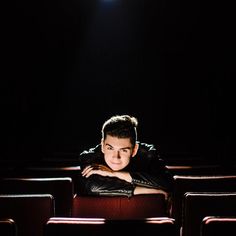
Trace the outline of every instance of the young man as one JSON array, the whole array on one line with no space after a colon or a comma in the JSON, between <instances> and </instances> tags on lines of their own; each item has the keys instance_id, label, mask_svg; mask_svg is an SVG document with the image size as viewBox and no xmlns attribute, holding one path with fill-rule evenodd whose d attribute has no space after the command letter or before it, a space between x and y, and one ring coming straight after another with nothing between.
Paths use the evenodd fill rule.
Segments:
<instances>
[{"instance_id":1,"label":"young man","mask_svg":"<svg viewBox=\"0 0 236 236\"><path fill-rule=\"evenodd\" d=\"M80 164L82 169L81 173L82 177L81 189L80 190L83 194L92 195L122 195L130 197L133 195L142 194L148 194L163 193L167 198L172 191L173 179L172 175L169 173L162 159L159 158L159 155L153 145L137 142L137 130L138 122L137 118L127 115L116 115L105 121L102 127L102 136L101 143L95 147L81 153L79 157Z\"/></svg>"}]
</instances>

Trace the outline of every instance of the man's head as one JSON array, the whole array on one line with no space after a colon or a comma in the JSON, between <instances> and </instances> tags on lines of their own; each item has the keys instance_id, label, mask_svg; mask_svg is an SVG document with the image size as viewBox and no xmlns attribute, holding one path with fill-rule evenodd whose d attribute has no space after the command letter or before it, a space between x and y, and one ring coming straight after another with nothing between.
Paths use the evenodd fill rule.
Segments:
<instances>
[{"instance_id":1,"label":"man's head","mask_svg":"<svg viewBox=\"0 0 236 236\"><path fill-rule=\"evenodd\" d=\"M102 151L104 154L105 162L112 170L117 171L124 169L129 163L131 158L136 155L138 149L137 138L137 130L136 130L138 123L137 118L126 115L117 115L113 116L104 123L102 127L102 138L101 142L102 146Z\"/></svg>"},{"instance_id":2,"label":"man's head","mask_svg":"<svg viewBox=\"0 0 236 236\"><path fill-rule=\"evenodd\" d=\"M137 118L127 115L116 115L105 121L102 127L102 139L105 140L107 135L109 135L113 137L122 138L129 138L132 145L135 146L137 139L137 130L138 122Z\"/></svg>"}]
</instances>

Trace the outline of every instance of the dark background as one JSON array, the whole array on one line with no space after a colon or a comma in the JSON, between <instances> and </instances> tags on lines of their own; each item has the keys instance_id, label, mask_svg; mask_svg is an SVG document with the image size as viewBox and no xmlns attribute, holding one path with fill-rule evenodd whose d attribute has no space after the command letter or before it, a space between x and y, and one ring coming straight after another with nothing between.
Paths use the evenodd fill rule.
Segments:
<instances>
[{"instance_id":1,"label":"dark background","mask_svg":"<svg viewBox=\"0 0 236 236\"><path fill-rule=\"evenodd\" d=\"M1 48L2 63L1 78L1 133L2 139L1 160L19 161L28 160L35 161L47 158L70 157L100 142L100 131L103 122L112 115L125 113L136 116L139 121L139 141L154 143L159 149L163 156L171 163L193 160L197 163L207 162L212 163L233 163L235 155L235 100L235 90L233 84L235 77L235 14L231 5L207 1L161 0L63 0L56 1L48 0L34 1L25 0L8 2L2 7Z\"/></svg>"}]
</instances>

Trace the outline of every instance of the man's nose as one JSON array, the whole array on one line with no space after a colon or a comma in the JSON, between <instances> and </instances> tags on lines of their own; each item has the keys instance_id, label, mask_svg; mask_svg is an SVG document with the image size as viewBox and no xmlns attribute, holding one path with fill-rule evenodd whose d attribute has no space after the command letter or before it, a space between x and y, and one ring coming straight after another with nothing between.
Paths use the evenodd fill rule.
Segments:
<instances>
[{"instance_id":1,"label":"man's nose","mask_svg":"<svg viewBox=\"0 0 236 236\"><path fill-rule=\"evenodd\" d=\"M118 151L114 151L113 157L116 158L120 158L120 152Z\"/></svg>"}]
</instances>

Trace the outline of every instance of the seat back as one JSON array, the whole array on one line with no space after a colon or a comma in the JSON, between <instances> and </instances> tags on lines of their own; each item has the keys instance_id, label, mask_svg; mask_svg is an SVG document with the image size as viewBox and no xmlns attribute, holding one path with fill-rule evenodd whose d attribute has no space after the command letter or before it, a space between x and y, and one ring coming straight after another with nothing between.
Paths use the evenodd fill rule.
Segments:
<instances>
[{"instance_id":1,"label":"seat back","mask_svg":"<svg viewBox=\"0 0 236 236\"><path fill-rule=\"evenodd\" d=\"M176 224L180 226L182 225L182 212L183 206L182 206L184 195L187 192L228 192L235 191L236 193L236 175L228 175L210 176L212 175L206 176L193 176L175 175L174 178L174 188L173 195L172 212L171 217L172 217L176 219Z\"/></svg>"},{"instance_id":2,"label":"seat back","mask_svg":"<svg viewBox=\"0 0 236 236\"><path fill-rule=\"evenodd\" d=\"M14 220L9 218L1 218L0 221L0 235L3 236L17 236L17 230L16 225Z\"/></svg>"},{"instance_id":3,"label":"seat back","mask_svg":"<svg viewBox=\"0 0 236 236\"><path fill-rule=\"evenodd\" d=\"M236 213L235 216L230 217L228 216L212 216L204 217L204 218L201 223L201 236L221 236L232 235L236 235Z\"/></svg>"},{"instance_id":4,"label":"seat back","mask_svg":"<svg viewBox=\"0 0 236 236\"><path fill-rule=\"evenodd\" d=\"M137 236L149 235L153 233L159 236L177 236L177 233L175 225L174 219L166 217L167 218L157 217L158 218L141 219L131 220L133 219L119 220L109 220L102 218L60 218L51 218L45 226L44 236L75 236L73 235L88 236L92 235L101 236L108 236L112 235L115 236L119 236L123 234L127 231Z\"/></svg>"},{"instance_id":5,"label":"seat back","mask_svg":"<svg viewBox=\"0 0 236 236\"><path fill-rule=\"evenodd\" d=\"M163 194L153 194L149 195L135 195L130 198L122 196L111 196L113 197L105 196L80 196L78 195L73 199L72 216L73 217L81 218L82 217L103 218L110 219L135 219L151 217L161 217L168 216L167 209L167 204L165 198Z\"/></svg>"},{"instance_id":6,"label":"seat back","mask_svg":"<svg viewBox=\"0 0 236 236\"><path fill-rule=\"evenodd\" d=\"M67 177L71 178L74 184L75 192L78 192L77 187L79 184L80 175L77 173L80 173L80 166L76 165L68 166L68 164L64 158L62 163L62 161L50 163L49 161L46 161L41 164L37 164L37 163L31 166L30 167L28 162L24 163L24 162L18 165L14 166L13 162L13 166L5 167L1 167L0 165L0 177L3 178L61 178Z\"/></svg>"},{"instance_id":7,"label":"seat back","mask_svg":"<svg viewBox=\"0 0 236 236\"><path fill-rule=\"evenodd\" d=\"M212 215L223 216L234 216L236 212L236 192L218 192L216 193L190 192L185 194L183 205L183 213L182 236L199 236L200 234L201 223L204 217Z\"/></svg>"},{"instance_id":8,"label":"seat back","mask_svg":"<svg viewBox=\"0 0 236 236\"><path fill-rule=\"evenodd\" d=\"M0 194L50 194L54 197L55 205L55 216L71 216L72 206L72 202L74 194L73 183L71 177L59 177L55 178L6 178L0 179Z\"/></svg>"},{"instance_id":9,"label":"seat back","mask_svg":"<svg viewBox=\"0 0 236 236\"><path fill-rule=\"evenodd\" d=\"M18 194L14 195L11 194L7 195L0 195L0 218L7 218L12 219L16 223L17 229L17 236L43 236L43 226L47 221L51 217L55 216L54 211L54 201L52 195L46 194L40 194L24 195Z\"/></svg>"}]
</instances>

